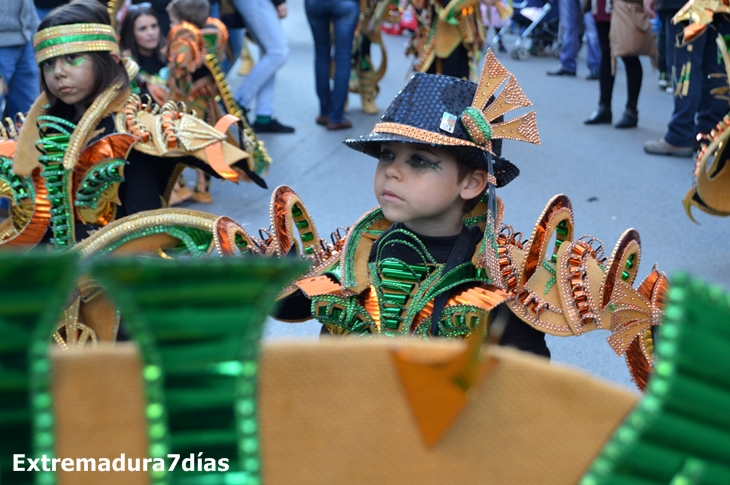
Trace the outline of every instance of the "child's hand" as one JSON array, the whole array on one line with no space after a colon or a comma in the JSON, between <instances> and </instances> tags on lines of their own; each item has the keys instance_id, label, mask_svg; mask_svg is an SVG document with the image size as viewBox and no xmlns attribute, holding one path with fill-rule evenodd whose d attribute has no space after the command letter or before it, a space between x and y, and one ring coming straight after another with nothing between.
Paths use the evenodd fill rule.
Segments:
<instances>
[{"instance_id":1,"label":"child's hand","mask_svg":"<svg viewBox=\"0 0 730 485\"><path fill-rule=\"evenodd\" d=\"M279 18L282 19L286 17L288 13L288 8L285 2L280 4L276 7L278 15Z\"/></svg>"}]
</instances>

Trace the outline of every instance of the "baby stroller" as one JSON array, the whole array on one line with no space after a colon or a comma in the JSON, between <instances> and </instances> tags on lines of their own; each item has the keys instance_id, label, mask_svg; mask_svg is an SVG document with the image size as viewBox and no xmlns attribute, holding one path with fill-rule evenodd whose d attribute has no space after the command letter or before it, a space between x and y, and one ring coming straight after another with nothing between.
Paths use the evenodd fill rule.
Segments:
<instances>
[{"instance_id":1,"label":"baby stroller","mask_svg":"<svg viewBox=\"0 0 730 485\"><path fill-rule=\"evenodd\" d=\"M518 38L510 52L512 59L523 60L530 56L539 56L552 55L559 58L560 50L558 30L559 26L559 14L556 0L524 0L520 3L512 5L514 12L510 21L499 30L492 43L493 46L501 45L504 34L516 27L519 33Z\"/></svg>"}]
</instances>

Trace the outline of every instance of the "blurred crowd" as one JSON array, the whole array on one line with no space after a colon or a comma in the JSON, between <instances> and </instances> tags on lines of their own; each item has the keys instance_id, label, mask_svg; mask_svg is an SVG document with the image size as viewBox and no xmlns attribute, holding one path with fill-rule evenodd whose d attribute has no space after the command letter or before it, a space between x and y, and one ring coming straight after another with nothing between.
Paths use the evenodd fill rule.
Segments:
<instances>
[{"instance_id":1,"label":"blurred crowd","mask_svg":"<svg viewBox=\"0 0 730 485\"><path fill-rule=\"evenodd\" d=\"M586 125L611 124L620 129L635 128L639 121L639 98L644 74L639 56L649 56L658 72L657 86L673 95L673 111L664 137L644 143L646 153L690 157L699 149L698 134L708 133L727 112L727 103L713 95L728 84L714 37L729 34L728 22L722 19L688 43L682 35L686 23L672 21L686 0L588 0L525 0L519 4L505 0L483 0L476 8L449 11L454 1L330 0L305 0L305 10L314 41L315 64L314 71L319 108L315 121L330 130L349 129L353 124L343 115L349 91L361 95L364 113L378 114L375 98L386 65L374 66L370 54L371 44L382 45L380 31L398 34L407 29L414 33L408 52L414 56L413 70L448 74L472 79L477 66L474 60L489 45L506 52L503 36L508 30L519 35L512 56L551 54L559 58L559 65L547 75L572 77L578 75L577 57L583 42L586 46L586 79L599 81L598 108L584 120ZM109 0L116 17L122 54L136 61L141 70L134 81L137 88L161 103L170 98L170 85L181 81L170 79L172 60L169 48L171 27L183 23L225 32L224 47L219 54L224 74L245 76L232 95L257 133L292 133L296 130L274 115L275 76L286 61L290 49L281 22L288 14L286 0ZM5 0L0 3L0 89L5 95L3 119L26 112L39 93L39 73L33 57L32 38L40 22L51 10L69 0ZM613 115L612 102L616 64L619 57L624 67L627 89L626 103L619 118ZM195 84L206 72L192 73L189 82ZM258 45L258 59L251 55L250 42ZM496 34L493 41L487 40L486 33L491 26ZM449 34L448 28L461 29L456 35Z\"/></svg>"}]
</instances>

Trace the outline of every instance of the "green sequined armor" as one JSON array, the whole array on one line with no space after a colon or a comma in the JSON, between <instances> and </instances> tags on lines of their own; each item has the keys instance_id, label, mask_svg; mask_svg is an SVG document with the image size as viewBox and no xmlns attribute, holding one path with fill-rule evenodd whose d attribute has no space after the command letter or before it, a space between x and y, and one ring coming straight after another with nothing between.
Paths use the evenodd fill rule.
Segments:
<instances>
[{"instance_id":1,"label":"green sequined armor","mask_svg":"<svg viewBox=\"0 0 730 485\"><path fill-rule=\"evenodd\" d=\"M462 337L468 335L488 313L492 306L483 302L480 289L492 283L486 271L475 266L470 259L458 264L449 271L433 257L418 236L402 228L394 228L382 237L384 231L377 229L379 219L383 220L382 211L377 210L365 216L354 226L349 235L350 240L340 264L324 273L334 280L342 277L342 292L329 291L319 294L307 292L312 302L312 315L333 333L380 334L389 336L413 334L427 338L431 333L434 298L448 291L449 298L439 318L437 335L447 337ZM370 287L357 289L355 262L358 245L379 238L374 261L366 263ZM410 253L407 262L394 255Z\"/></svg>"},{"instance_id":2,"label":"green sequined armor","mask_svg":"<svg viewBox=\"0 0 730 485\"><path fill-rule=\"evenodd\" d=\"M75 243L73 206L70 191L70 174L63 166L63 158L72 133L76 129L76 125L60 118L48 116L40 116L38 119L39 139L36 145L41 153L38 159L43 166L42 176L48 191L48 198L51 204L51 214L50 225L53 236L50 242L58 249L67 249Z\"/></svg>"}]
</instances>

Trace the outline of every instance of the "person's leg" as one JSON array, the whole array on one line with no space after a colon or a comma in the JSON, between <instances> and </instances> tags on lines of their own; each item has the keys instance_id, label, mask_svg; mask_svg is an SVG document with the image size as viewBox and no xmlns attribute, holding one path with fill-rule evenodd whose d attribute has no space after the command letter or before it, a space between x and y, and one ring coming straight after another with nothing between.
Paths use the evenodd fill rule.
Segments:
<instances>
[{"instance_id":1,"label":"person's leg","mask_svg":"<svg viewBox=\"0 0 730 485\"><path fill-rule=\"evenodd\" d=\"M664 52L665 64L659 66L661 71L663 68L667 73L670 79L670 85L672 85L674 60L676 48L676 39L671 34L671 19L674 14L675 13L671 11L662 10L657 12L660 18L662 35L661 36L664 40Z\"/></svg>"},{"instance_id":2,"label":"person's leg","mask_svg":"<svg viewBox=\"0 0 730 485\"><path fill-rule=\"evenodd\" d=\"M233 0L234 4L244 18L249 32L261 49L261 57L255 65L242 85L236 90L235 99L245 108L249 109L254 97L258 98L256 111L258 115L271 116L273 112L273 94L269 92L261 99L260 93L265 86L271 84L270 88L272 91L276 72L285 62L289 52L285 33L275 8L271 0Z\"/></svg>"},{"instance_id":3,"label":"person's leg","mask_svg":"<svg viewBox=\"0 0 730 485\"><path fill-rule=\"evenodd\" d=\"M609 38L610 22L595 21L597 37L601 51L601 61L599 69L599 88L600 92L598 109L588 118L583 122L586 124L600 124L612 122L612 112L611 107L614 76L611 70L611 54Z\"/></svg>"},{"instance_id":4,"label":"person's leg","mask_svg":"<svg viewBox=\"0 0 730 485\"><path fill-rule=\"evenodd\" d=\"M360 6L357 0L340 0L333 5L334 35L334 62L335 66L334 81L334 86L331 97L328 128L343 123L343 115L344 105L348 95L348 89L350 74L354 34L358 19Z\"/></svg>"},{"instance_id":5,"label":"person's leg","mask_svg":"<svg viewBox=\"0 0 730 485\"><path fill-rule=\"evenodd\" d=\"M577 68L576 59L580 45L579 33L581 20L579 0L560 0L559 4L560 12L560 27L562 30L562 44L560 56L560 62L562 67L568 72L575 73Z\"/></svg>"},{"instance_id":6,"label":"person's leg","mask_svg":"<svg viewBox=\"0 0 730 485\"><path fill-rule=\"evenodd\" d=\"M305 0L305 9L309 25L312 32L314 43L314 54L315 87L320 104L319 120L324 122L320 124L326 124L330 112L331 100L330 75L331 47L330 22L329 14L324 10L323 0Z\"/></svg>"},{"instance_id":7,"label":"person's leg","mask_svg":"<svg viewBox=\"0 0 730 485\"><path fill-rule=\"evenodd\" d=\"M40 93L39 76L38 66L36 65L32 43L29 42L23 46L17 46L13 54L10 59L4 59L3 63L9 61L15 60L15 64L13 67L13 72L8 76L3 72L3 77L8 88L5 107L5 116L13 117L18 113L27 113L33 103ZM5 72L7 66L0 68ZM5 57L3 53L0 53L0 57ZM1 52L8 48L4 48Z\"/></svg>"},{"instance_id":8,"label":"person's leg","mask_svg":"<svg viewBox=\"0 0 730 485\"><path fill-rule=\"evenodd\" d=\"M638 99L642 83L643 71L639 58L635 56L629 57L622 57L626 72L627 84L627 90L628 94L626 106L621 118L615 125L616 128L633 128L637 126L638 122Z\"/></svg>"},{"instance_id":9,"label":"person's leg","mask_svg":"<svg viewBox=\"0 0 730 485\"><path fill-rule=\"evenodd\" d=\"M718 56L718 48L715 39L718 34L726 36L730 34L730 24L724 21L718 24L718 32L711 28L706 32L707 38L702 55L701 73L701 96L697 114L697 122L695 134L708 134L727 113L728 109L727 101L716 98L711 91L724 87L727 88L727 79L723 61ZM690 82L695 82L694 77Z\"/></svg>"},{"instance_id":10,"label":"person's leg","mask_svg":"<svg viewBox=\"0 0 730 485\"><path fill-rule=\"evenodd\" d=\"M703 75L702 70L703 55L706 44L710 43L714 44L714 30L708 29L691 43L675 49L674 69L677 76L681 76L683 67L690 61L691 67L689 75L689 88L685 91L682 82L678 87L679 92L674 98L674 109L664 138L667 143L677 147L692 147L697 133L697 126L695 120L702 96ZM683 29L683 25L672 25L667 34L673 39ZM719 119L712 122L713 127Z\"/></svg>"},{"instance_id":11,"label":"person's leg","mask_svg":"<svg viewBox=\"0 0 730 485\"><path fill-rule=\"evenodd\" d=\"M661 12L657 12L657 15L659 26L656 39L659 53L658 57L659 79L659 87L665 89L669 84L669 77L667 67L668 62L666 52L667 51L666 44L666 30L664 26L665 19Z\"/></svg>"},{"instance_id":12,"label":"person's leg","mask_svg":"<svg viewBox=\"0 0 730 485\"><path fill-rule=\"evenodd\" d=\"M590 12L586 12L583 16L583 20L585 27L585 33L587 41L587 66L589 70L589 77L593 74L598 74L600 70L600 66L602 53L596 28L596 24L593 16Z\"/></svg>"},{"instance_id":13,"label":"person's leg","mask_svg":"<svg viewBox=\"0 0 730 485\"><path fill-rule=\"evenodd\" d=\"M702 58L695 59L696 49L702 50L707 37L707 31L693 42L692 50L688 50L688 46L677 47L676 43L678 34L682 31L683 25L675 25L670 20L676 11L660 11L666 34L666 55L673 89L681 91L674 98L674 106L666 134L660 139L647 141L644 145L644 151L650 154L683 157L691 157L693 153L693 143L696 132L695 116L700 102L700 89L694 89L690 87L686 94L682 93L682 87L685 83L678 85L682 71L688 60L692 61L693 71L699 71L696 67Z\"/></svg>"},{"instance_id":14,"label":"person's leg","mask_svg":"<svg viewBox=\"0 0 730 485\"><path fill-rule=\"evenodd\" d=\"M634 56L632 57L623 57L622 60L623 60L626 72L627 84L627 99L626 108L635 111L638 109L638 102L643 76L643 69L640 61L638 57Z\"/></svg>"},{"instance_id":15,"label":"person's leg","mask_svg":"<svg viewBox=\"0 0 730 485\"><path fill-rule=\"evenodd\" d=\"M3 84L0 88L0 107L2 107L4 102L7 98L7 93L5 91L10 83L15 72L17 60L20 56L20 46L12 46L10 47L0 47L0 77ZM3 109L2 118L5 118L7 110Z\"/></svg>"}]
</instances>

